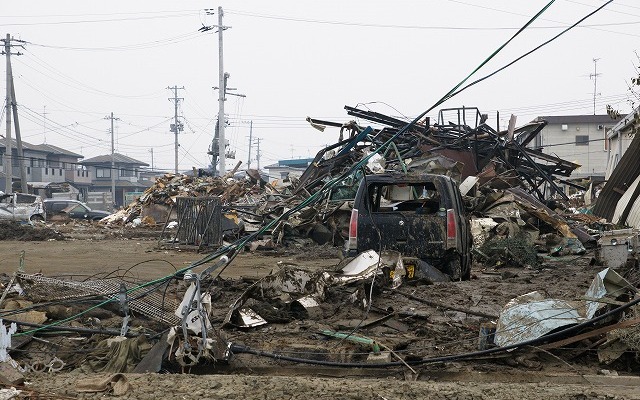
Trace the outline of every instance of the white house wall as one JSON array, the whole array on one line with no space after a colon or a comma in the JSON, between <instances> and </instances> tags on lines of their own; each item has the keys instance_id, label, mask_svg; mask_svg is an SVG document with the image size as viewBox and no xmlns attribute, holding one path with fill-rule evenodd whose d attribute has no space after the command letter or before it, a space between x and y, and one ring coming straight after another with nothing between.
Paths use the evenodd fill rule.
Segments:
<instances>
[{"instance_id":1,"label":"white house wall","mask_svg":"<svg viewBox=\"0 0 640 400\"><path fill-rule=\"evenodd\" d=\"M604 176L606 169L608 158L608 152L605 148L605 129L599 128L599 124L579 124L550 124L545 127L542 132L542 144L544 153L550 154L574 163L581 165L581 167L575 170L571 177L577 177L595 175L600 175ZM576 145L576 135L587 135L589 142L584 145ZM567 129L563 131L562 126L566 125Z\"/></svg>"}]
</instances>

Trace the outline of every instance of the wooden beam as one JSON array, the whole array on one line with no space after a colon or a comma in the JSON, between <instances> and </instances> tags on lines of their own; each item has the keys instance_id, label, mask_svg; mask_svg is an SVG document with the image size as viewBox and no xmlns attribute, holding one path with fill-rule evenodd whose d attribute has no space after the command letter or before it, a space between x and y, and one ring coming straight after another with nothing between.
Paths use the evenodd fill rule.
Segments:
<instances>
[{"instance_id":1,"label":"wooden beam","mask_svg":"<svg viewBox=\"0 0 640 400\"><path fill-rule=\"evenodd\" d=\"M612 330L617 329L628 327L638 324L640 324L640 318L634 318L636 319L627 320L620 322L616 324L610 325L588 332L555 342L544 345L539 347L545 350L555 349L573 343L596 336L606 333Z\"/></svg>"}]
</instances>

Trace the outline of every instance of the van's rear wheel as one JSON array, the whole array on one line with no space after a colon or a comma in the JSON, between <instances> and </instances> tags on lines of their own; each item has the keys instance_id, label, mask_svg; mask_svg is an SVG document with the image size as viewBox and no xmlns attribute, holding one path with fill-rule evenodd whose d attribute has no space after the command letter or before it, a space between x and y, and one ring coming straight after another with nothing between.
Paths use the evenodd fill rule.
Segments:
<instances>
[{"instance_id":1,"label":"van's rear wheel","mask_svg":"<svg viewBox=\"0 0 640 400\"><path fill-rule=\"evenodd\" d=\"M471 263L469 262L465 267L464 265L465 269L462 271L461 276L461 280L470 280L471 278Z\"/></svg>"},{"instance_id":2,"label":"van's rear wheel","mask_svg":"<svg viewBox=\"0 0 640 400\"><path fill-rule=\"evenodd\" d=\"M471 277L471 263L462 263L462 257L457 255L449 261L444 272L448 274L453 280L469 280Z\"/></svg>"},{"instance_id":3,"label":"van's rear wheel","mask_svg":"<svg viewBox=\"0 0 640 400\"><path fill-rule=\"evenodd\" d=\"M44 218L40 215L33 215L30 217L30 221L35 223L36 222L44 222Z\"/></svg>"},{"instance_id":4,"label":"van's rear wheel","mask_svg":"<svg viewBox=\"0 0 640 400\"><path fill-rule=\"evenodd\" d=\"M461 279L461 267L462 265L461 260L459 256L455 256L452 260L450 260L446 266L446 270L445 272L450 276L452 280L457 280Z\"/></svg>"}]
</instances>

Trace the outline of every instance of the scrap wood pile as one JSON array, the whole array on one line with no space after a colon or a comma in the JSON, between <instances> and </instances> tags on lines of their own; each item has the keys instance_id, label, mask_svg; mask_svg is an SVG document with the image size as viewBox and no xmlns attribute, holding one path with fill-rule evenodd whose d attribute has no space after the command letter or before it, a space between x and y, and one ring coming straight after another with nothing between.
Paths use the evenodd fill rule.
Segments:
<instances>
[{"instance_id":1,"label":"scrap wood pile","mask_svg":"<svg viewBox=\"0 0 640 400\"><path fill-rule=\"evenodd\" d=\"M313 269L300 265L281 264L263 279L216 279L189 271L177 276L144 284L108 274L80 282L21 272L2 278L4 299L0 307L0 361L5 367L0 374L19 380L28 375L76 370L102 373L180 371L231 370L263 366L322 365L331 367L394 368L419 373L421 365L442 361L468 361L482 372L489 362L500 368L552 369L559 359L585 371L606 368L615 370L640 371L640 319L637 292L638 279L630 280L633 270L589 266L586 258L572 265L541 270L521 270L518 276L503 278L491 274L474 281L454 282L431 266L393 252L376 253L370 250L331 268ZM571 274L571 280L558 279L558 274Z\"/></svg>"},{"instance_id":2,"label":"scrap wood pile","mask_svg":"<svg viewBox=\"0 0 640 400\"><path fill-rule=\"evenodd\" d=\"M248 180L240 181L229 177L193 176L168 173L156 179L155 183L144 191L142 195L123 209L105 218L101 221L108 224L117 223L127 223L144 214L144 208L153 205L163 206L169 209L174 205L176 197L199 197L212 196L219 197L224 204L239 202L255 190L255 183Z\"/></svg>"}]
</instances>

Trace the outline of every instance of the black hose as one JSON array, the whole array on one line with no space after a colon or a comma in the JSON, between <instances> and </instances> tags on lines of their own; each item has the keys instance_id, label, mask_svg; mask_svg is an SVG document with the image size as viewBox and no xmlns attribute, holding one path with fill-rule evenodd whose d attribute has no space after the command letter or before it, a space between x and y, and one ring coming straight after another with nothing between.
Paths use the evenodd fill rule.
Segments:
<instances>
[{"instance_id":1,"label":"black hose","mask_svg":"<svg viewBox=\"0 0 640 400\"><path fill-rule=\"evenodd\" d=\"M378 363L342 362L326 361L293 357L280 354L267 352L253 349L247 346L232 343L230 349L233 354L251 354L270 358L274 359L299 363L332 367L361 368L381 368L446 362L466 360L489 355L502 353L528 346L534 346L567 336L569 334L591 326L598 322L640 303L640 297L605 313L597 317L554 333L511 345L466 353L429 358L419 360Z\"/></svg>"}]
</instances>

